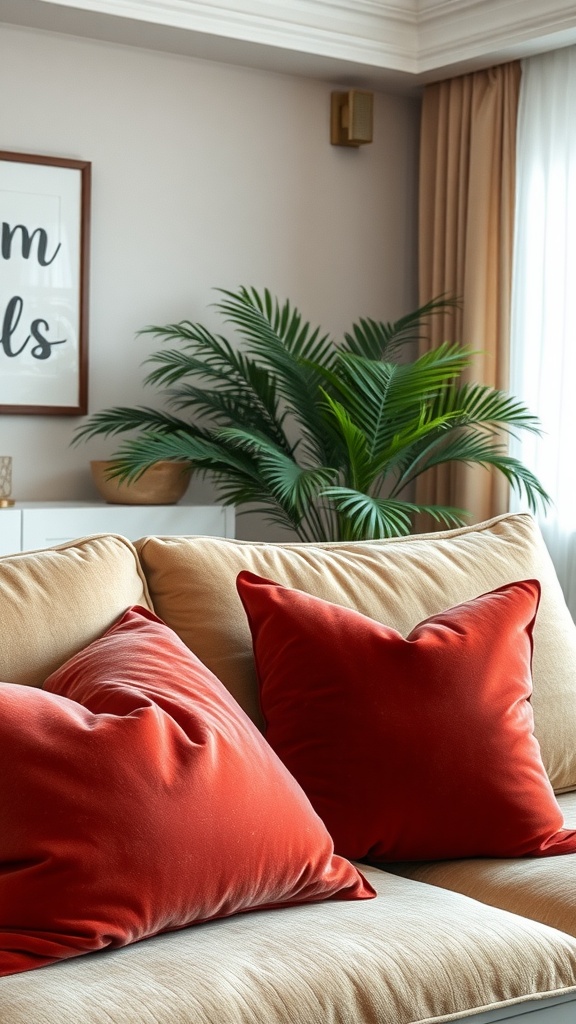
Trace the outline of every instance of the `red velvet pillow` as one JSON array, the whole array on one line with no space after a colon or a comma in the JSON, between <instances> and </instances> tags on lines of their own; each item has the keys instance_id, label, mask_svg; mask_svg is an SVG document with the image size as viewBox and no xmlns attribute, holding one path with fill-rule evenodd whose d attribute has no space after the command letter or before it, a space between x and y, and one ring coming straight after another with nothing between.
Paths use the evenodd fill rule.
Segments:
<instances>
[{"instance_id":1,"label":"red velvet pillow","mask_svg":"<svg viewBox=\"0 0 576 1024\"><path fill-rule=\"evenodd\" d=\"M418 623L406 640L395 630L345 608L242 571L237 586L251 626L267 739L305 790L334 839L336 851L347 858L383 861L560 854L576 851L576 831L563 830L563 818L544 770L533 728L531 697L532 632L541 590L537 581L515 582Z\"/></svg>"},{"instance_id":2,"label":"red velvet pillow","mask_svg":"<svg viewBox=\"0 0 576 1024\"><path fill-rule=\"evenodd\" d=\"M160 932L250 909L330 899L367 899L375 893L354 867L333 853L331 838L298 785L223 686L164 623L143 608L133 608L101 638L66 663L46 681L45 690L0 683L0 975L12 974L107 946L118 947Z\"/></svg>"}]
</instances>

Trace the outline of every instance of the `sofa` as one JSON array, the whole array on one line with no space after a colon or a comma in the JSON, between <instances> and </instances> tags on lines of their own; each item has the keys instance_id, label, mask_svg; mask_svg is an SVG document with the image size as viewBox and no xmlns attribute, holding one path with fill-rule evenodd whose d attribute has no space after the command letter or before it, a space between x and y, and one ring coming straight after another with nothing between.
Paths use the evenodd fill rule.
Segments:
<instances>
[{"instance_id":1,"label":"sofa","mask_svg":"<svg viewBox=\"0 0 576 1024\"><path fill-rule=\"evenodd\" d=\"M146 537L134 543L110 533L0 559L0 852L0 1023L5 1024L426 1024L447 1021L571 1024L576 1018L576 679L576 631L538 528L530 515L512 514L460 529L379 541L324 544L264 544L205 537Z\"/></svg>"}]
</instances>

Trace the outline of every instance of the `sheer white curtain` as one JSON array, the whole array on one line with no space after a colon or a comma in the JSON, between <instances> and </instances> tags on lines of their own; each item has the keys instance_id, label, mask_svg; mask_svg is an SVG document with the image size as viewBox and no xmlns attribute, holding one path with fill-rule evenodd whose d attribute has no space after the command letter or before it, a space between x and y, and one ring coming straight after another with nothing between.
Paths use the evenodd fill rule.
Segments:
<instances>
[{"instance_id":1,"label":"sheer white curtain","mask_svg":"<svg viewBox=\"0 0 576 1024\"><path fill-rule=\"evenodd\" d=\"M517 136L517 180L511 326L511 392L524 400L541 421L544 433L541 439L526 436L513 444L513 450L537 475L554 501L553 508L538 518L572 614L576 619L576 47L570 47L523 61Z\"/></svg>"}]
</instances>

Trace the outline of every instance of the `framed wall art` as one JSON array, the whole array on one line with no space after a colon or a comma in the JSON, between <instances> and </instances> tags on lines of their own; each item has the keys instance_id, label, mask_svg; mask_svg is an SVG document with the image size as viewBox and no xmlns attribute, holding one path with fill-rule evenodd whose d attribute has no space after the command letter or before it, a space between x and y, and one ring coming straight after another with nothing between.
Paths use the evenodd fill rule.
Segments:
<instances>
[{"instance_id":1,"label":"framed wall art","mask_svg":"<svg viewBox=\"0 0 576 1024\"><path fill-rule=\"evenodd\" d=\"M88 364L87 349L91 163L83 161L0 151L0 414L81 415L87 412Z\"/></svg>"}]
</instances>

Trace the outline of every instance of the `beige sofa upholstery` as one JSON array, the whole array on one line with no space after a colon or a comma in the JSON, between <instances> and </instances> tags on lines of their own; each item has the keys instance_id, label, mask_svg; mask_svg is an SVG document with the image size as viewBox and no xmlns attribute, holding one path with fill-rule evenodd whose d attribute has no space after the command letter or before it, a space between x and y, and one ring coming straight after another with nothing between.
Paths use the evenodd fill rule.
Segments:
<instances>
[{"instance_id":1,"label":"beige sofa upholstery","mask_svg":"<svg viewBox=\"0 0 576 1024\"><path fill-rule=\"evenodd\" d=\"M0 979L0 1024L360 1024L424 1024L459 1019L564 1024L576 1019L576 907L573 856L509 861L474 861L394 866L393 872L359 866L379 895L365 902L327 902L246 913ZM115 535L86 538L59 548L0 558L0 681L38 686L53 669L96 638L134 603L153 609L218 676L257 721L259 713L249 634L233 581L243 567L362 611L407 633L423 617L511 580L537 576L544 588L534 652L534 703L536 727L548 771L570 820L576 823L576 636L540 535L529 516L506 516L478 527L392 541L345 545L263 545L204 538L145 538L135 546Z\"/></svg>"},{"instance_id":2,"label":"beige sofa upholstery","mask_svg":"<svg viewBox=\"0 0 576 1024\"><path fill-rule=\"evenodd\" d=\"M299 544L273 545L212 538L148 538L136 544L155 608L159 614L218 676L250 715L258 720L258 699L250 633L233 581L244 568L280 583L359 611L406 634L423 618L510 582L535 577L542 583L542 596L536 623L533 668L535 730L550 779L557 793L576 788L576 629L565 604L553 566L540 534L529 515L503 516L484 524L440 533L372 542L313 545Z\"/></svg>"},{"instance_id":3,"label":"beige sofa upholstery","mask_svg":"<svg viewBox=\"0 0 576 1024\"><path fill-rule=\"evenodd\" d=\"M572 855L546 859L530 858L506 860L502 859L460 860L419 864L389 865L389 870L409 878L465 894L481 902L506 909L516 914L534 919L576 936L576 858ZM560 795L559 800L567 826L576 827L576 792Z\"/></svg>"},{"instance_id":4,"label":"beige sofa upholstery","mask_svg":"<svg viewBox=\"0 0 576 1024\"><path fill-rule=\"evenodd\" d=\"M126 608L136 604L152 608L145 579L132 546L121 538L103 535L75 544L0 559L0 617L3 635L0 647L0 680L40 687L48 675L71 656L104 632Z\"/></svg>"},{"instance_id":5,"label":"beige sofa upholstery","mask_svg":"<svg viewBox=\"0 0 576 1024\"><path fill-rule=\"evenodd\" d=\"M245 914L160 936L118 950L93 954L0 980L0 1018L4 1024L306 1024L433 1024L486 1011L537 1007L541 1001L576 991L576 941L567 935L441 889L368 868L367 876L378 889L379 898L359 904L327 903Z\"/></svg>"}]
</instances>

